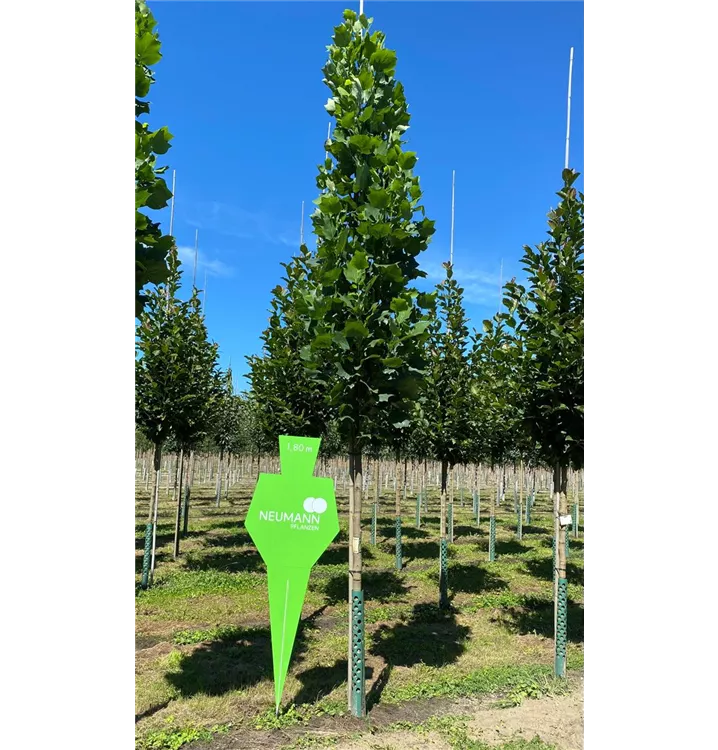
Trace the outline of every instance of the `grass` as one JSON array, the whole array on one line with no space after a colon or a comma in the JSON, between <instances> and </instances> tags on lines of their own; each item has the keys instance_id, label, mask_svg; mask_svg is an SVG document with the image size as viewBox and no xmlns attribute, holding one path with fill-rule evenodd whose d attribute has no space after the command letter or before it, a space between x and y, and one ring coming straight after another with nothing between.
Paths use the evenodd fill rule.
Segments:
<instances>
[{"instance_id":1,"label":"grass","mask_svg":"<svg viewBox=\"0 0 718 750\"><path fill-rule=\"evenodd\" d=\"M194 489L188 535L182 539L180 559L172 560L174 508L161 489L156 573L152 588L136 592L136 729L138 750L171 750L233 728L268 729L304 724L315 716L346 714L347 647L347 603L346 496L338 496L341 532L312 571L279 716L275 716L265 567L241 524L250 500L251 485L234 486L217 510L210 485ZM366 629L367 701L370 706L427 698L496 694L507 706L562 687L552 682L553 640L551 521L548 497L538 502L522 541L516 541L514 508L505 502L497 511L497 561L488 564L488 520L483 514L478 530L472 517L470 495L462 508L455 497L455 542L449 547L449 611L438 609L438 496L431 495L419 530L414 525L415 501L410 496L403 504L403 569L395 570L393 492L387 492L380 506L376 546L368 545L368 508L363 552ZM568 669L583 667L583 542L570 540ZM137 580L139 584L148 494L139 486L136 505ZM504 750L547 749L547 745L506 745ZM471 750L483 748L481 744L464 744Z\"/></svg>"}]
</instances>

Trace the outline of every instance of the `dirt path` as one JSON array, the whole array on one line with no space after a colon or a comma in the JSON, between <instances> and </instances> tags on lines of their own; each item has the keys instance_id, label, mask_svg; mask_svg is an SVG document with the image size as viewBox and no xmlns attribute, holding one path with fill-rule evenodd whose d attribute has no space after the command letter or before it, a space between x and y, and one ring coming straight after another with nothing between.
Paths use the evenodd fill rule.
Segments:
<instances>
[{"instance_id":1,"label":"dirt path","mask_svg":"<svg viewBox=\"0 0 718 750\"><path fill-rule=\"evenodd\" d=\"M306 746L313 741L320 747L322 739L331 743L332 750L451 750L451 745L436 731L413 731L409 728L398 731L389 728L397 722L416 725L434 718L465 717L463 724L469 737L491 745L498 745L514 738L530 740L535 736L560 750L583 750L583 674L572 674L569 680L572 689L567 695L524 700L520 706L498 709L495 704L498 696L485 696L481 698L441 699L410 701L395 705L383 704L377 705L365 721L347 717L319 717L304 725L269 731L240 731L218 736L212 742L193 745L191 750L278 750L289 747Z\"/></svg>"}]
</instances>

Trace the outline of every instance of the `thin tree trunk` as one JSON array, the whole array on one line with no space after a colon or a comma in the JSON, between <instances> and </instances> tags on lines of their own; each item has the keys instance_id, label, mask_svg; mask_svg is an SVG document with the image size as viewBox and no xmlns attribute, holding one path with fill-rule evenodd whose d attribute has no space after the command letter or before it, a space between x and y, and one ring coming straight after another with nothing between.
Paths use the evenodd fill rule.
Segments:
<instances>
[{"instance_id":1,"label":"thin tree trunk","mask_svg":"<svg viewBox=\"0 0 718 750\"><path fill-rule=\"evenodd\" d=\"M184 452L181 448L179 458L179 486L177 495L175 527L173 554L173 559L178 559L180 548L180 527L182 503L182 491L183 475L182 470L184 462Z\"/></svg>"},{"instance_id":2,"label":"thin tree trunk","mask_svg":"<svg viewBox=\"0 0 718 750\"><path fill-rule=\"evenodd\" d=\"M448 560L447 545L447 493L448 461L444 459L441 463L440 516L440 558L439 605L442 609L448 607L448 577L447 564Z\"/></svg>"},{"instance_id":3,"label":"thin tree trunk","mask_svg":"<svg viewBox=\"0 0 718 750\"><path fill-rule=\"evenodd\" d=\"M155 480L154 493L154 503L153 514L149 519L153 524L153 532L151 557L149 581L151 585L155 568L156 546L157 523L160 482L161 460L161 445L156 445L154 459Z\"/></svg>"},{"instance_id":4,"label":"thin tree trunk","mask_svg":"<svg viewBox=\"0 0 718 750\"><path fill-rule=\"evenodd\" d=\"M554 634L556 633L558 598L558 579L557 570L558 554L560 545L559 540L560 535L559 518L560 484L560 466L558 462L554 466L553 485L553 491L552 495L553 499L554 537L554 554L552 559L553 581L554 605Z\"/></svg>"},{"instance_id":5,"label":"thin tree trunk","mask_svg":"<svg viewBox=\"0 0 718 750\"><path fill-rule=\"evenodd\" d=\"M188 533L188 526L191 490L194 481L195 463L195 457L194 450L191 450L187 468L187 481L185 490L183 524L183 536Z\"/></svg>"},{"instance_id":6,"label":"thin tree trunk","mask_svg":"<svg viewBox=\"0 0 718 750\"><path fill-rule=\"evenodd\" d=\"M220 503L222 484L222 478L223 462L224 450L221 448L220 453L219 462L217 475L216 486L216 507L219 508L220 507Z\"/></svg>"}]
</instances>

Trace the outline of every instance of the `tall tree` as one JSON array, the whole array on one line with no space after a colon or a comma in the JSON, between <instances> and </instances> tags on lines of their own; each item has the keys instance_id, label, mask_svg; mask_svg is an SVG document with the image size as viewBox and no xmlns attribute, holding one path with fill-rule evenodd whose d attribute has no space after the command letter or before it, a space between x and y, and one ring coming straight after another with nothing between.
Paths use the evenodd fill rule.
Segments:
<instances>
[{"instance_id":1,"label":"tall tree","mask_svg":"<svg viewBox=\"0 0 718 750\"><path fill-rule=\"evenodd\" d=\"M147 587L149 578L154 568L154 548L156 536L156 519L158 508L159 476L163 444L173 435L174 426L180 423L186 411L193 408L193 386L186 358L187 346L187 322L190 318L188 307L190 303L181 301L178 297L181 273L176 251L171 249L169 256L169 274L166 284L148 291L146 308L141 312L136 332L136 349L137 353L135 376L136 400L136 423L154 447L154 480L152 500L150 504L143 569L143 586Z\"/></svg>"},{"instance_id":2,"label":"tall tree","mask_svg":"<svg viewBox=\"0 0 718 750\"><path fill-rule=\"evenodd\" d=\"M451 263L445 262L446 278L437 285L437 315L432 326L428 347L430 366L424 410L429 426L428 437L434 458L441 462L440 562L440 606L448 607L447 534L447 481L449 470L459 463L464 463L470 454L472 443L472 431L470 401L470 375L467 349L468 341L467 319L463 305L463 290L454 277Z\"/></svg>"},{"instance_id":3,"label":"tall tree","mask_svg":"<svg viewBox=\"0 0 718 750\"><path fill-rule=\"evenodd\" d=\"M583 362L584 306L583 282L584 278L584 196L573 187L580 174L570 169L562 172L563 185L558 194L561 202L548 216L549 240L534 247L525 246L522 263L527 273L527 286L512 282L506 285L506 301L511 310L502 317L508 325L515 325L517 336L521 338L524 353L521 369L524 419L543 461L554 468L554 520L557 570L555 575L556 655L555 670L558 676L565 676L566 630L566 571L565 548L568 515L567 498L568 469L583 467L584 366Z\"/></svg>"},{"instance_id":4,"label":"tall tree","mask_svg":"<svg viewBox=\"0 0 718 750\"><path fill-rule=\"evenodd\" d=\"M322 192L312 219L318 251L307 261L308 283L302 289L301 315L311 337L300 353L327 396L327 405L336 410L338 426L348 451L350 477L349 582L350 595L349 704L353 715L365 715L364 635L361 537L362 451L369 442L390 440L395 431L411 426L412 403L420 389L424 368L422 347L430 322L420 306L432 304L432 295L420 295L410 284L422 275L417 260L434 231L433 222L424 217L418 178L412 171L417 159L415 152L404 151L402 138L410 119L402 85L395 77L396 53L384 47L384 34L370 31L370 20L346 9L343 23L336 27L323 73L332 96L324 106L336 123L326 147L329 155L320 167L316 185Z\"/></svg>"},{"instance_id":5,"label":"tall tree","mask_svg":"<svg viewBox=\"0 0 718 750\"><path fill-rule=\"evenodd\" d=\"M285 286L279 285L272 290L271 312L267 329L262 333L263 350L261 356L254 355L247 358L250 368L249 378L260 427L267 446L275 450L280 434L319 437L326 433L332 410L328 407L323 390L307 370L298 352L309 343L309 334L304 322L303 291L307 284L307 264L310 254L306 246L302 244L300 252L289 264L282 264L286 271Z\"/></svg>"},{"instance_id":6,"label":"tall tree","mask_svg":"<svg viewBox=\"0 0 718 750\"><path fill-rule=\"evenodd\" d=\"M184 511L184 533L188 531L191 479L195 446L211 432L213 419L222 394L222 384L220 374L217 368L218 345L209 340L197 288L195 287L189 300L180 306L176 323L179 329L182 343L179 358L183 365L181 385L183 389L182 406L171 413L172 432L176 437L182 454L190 453L185 476ZM182 482L178 493L175 526L174 551L175 560L180 553L180 523L182 500Z\"/></svg>"},{"instance_id":7,"label":"tall tree","mask_svg":"<svg viewBox=\"0 0 718 750\"><path fill-rule=\"evenodd\" d=\"M231 451L240 427L241 407L239 396L235 394L232 371L229 366L221 381L221 385L212 426L212 436L219 450L219 461L216 490L216 506L219 507L222 488L223 467L225 455Z\"/></svg>"},{"instance_id":8,"label":"tall tree","mask_svg":"<svg viewBox=\"0 0 718 750\"><path fill-rule=\"evenodd\" d=\"M171 134L165 126L151 132L147 122L140 122L140 117L149 114L150 104L146 99L154 79L152 68L161 58L159 36L155 30L156 22L144 1L136 0L135 5L136 36L135 43L135 108L136 114L135 133L136 155L135 170L136 192L136 298L135 313L138 318L148 296L141 290L148 284L159 284L167 279L169 270L166 259L174 241L170 235L163 233L158 222L152 221L142 209L158 210L164 208L172 195L161 175L167 170L167 166L157 167L156 156L165 154L170 147Z\"/></svg>"}]
</instances>

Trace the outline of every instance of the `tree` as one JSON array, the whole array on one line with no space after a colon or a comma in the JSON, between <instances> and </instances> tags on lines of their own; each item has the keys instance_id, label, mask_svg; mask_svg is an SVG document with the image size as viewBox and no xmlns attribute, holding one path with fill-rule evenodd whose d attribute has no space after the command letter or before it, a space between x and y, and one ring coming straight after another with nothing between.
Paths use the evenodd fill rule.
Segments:
<instances>
[{"instance_id":1,"label":"tree","mask_svg":"<svg viewBox=\"0 0 718 750\"><path fill-rule=\"evenodd\" d=\"M467 353L468 335L467 320L463 305L463 291L454 277L451 263L445 262L446 278L437 285L437 315L431 327L431 336L428 341L428 355L430 363L427 392L424 404L424 410L429 427L427 435L433 456L441 463L440 567L440 607L448 607L447 574L447 473L457 464L465 462L470 453L472 444L470 373Z\"/></svg>"},{"instance_id":2,"label":"tree","mask_svg":"<svg viewBox=\"0 0 718 750\"><path fill-rule=\"evenodd\" d=\"M194 453L195 445L211 432L213 418L222 395L222 382L217 368L218 344L209 341L197 289L193 288L191 298L180 306L176 322L182 342L178 357L183 366L180 372L183 395L180 403L170 416L171 425L180 447L180 472L183 454L190 452L185 481L183 532L187 534ZM182 480L181 476L177 503L173 557L177 559L180 549L180 521L182 501Z\"/></svg>"},{"instance_id":3,"label":"tree","mask_svg":"<svg viewBox=\"0 0 718 750\"><path fill-rule=\"evenodd\" d=\"M213 421L212 436L220 452L217 478L216 497L216 506L219 507L222 487L222 481L223 465L225 453L231 452L240 427L241 413L241 406L239 397L235 394L231 367L228 368L221 382L221 388Z\"/></svg>"},{"instance_id":4,"label":"tree","mask_svg":"<svg viewBox=\"0 0 718 750\"><path fill-rule=\"evenodd\" d=\"M154 557L161 457L163 445L171 435L173 414L180 409L185 392L182 373L183 365L180 354L183 348L182 330L177 321L182 317L181 304L176 295L179 288L180 271L176 253L170 253L170 272L166 284L148 292L146 308L141 313L136 332L136 349L137 355L135 367L136 413L136 425L154 447L154 467L155 475L147 525L142 584L145 589L154 570Z\"/></svg>"},{"instance_id":5,"label":"tree","mask_svg":"<svg viewBox=\"0 0 718 750\"><path fill-rule=\"evenodd\" d=\"M517 336L521 339L524 355L521 362L523 413L526 426L536 444L541 459L554 469L555 538L557 566L555 579L556 647L556 675L565 677L566 625L566 573L565 546L567 527L562 521L567 515L567 484L569 466L577 469L583 467L583 419L584 411L583 318L584 308L583 285L583 247L584 243L583 195L573 186L580 174L570 169L562 172L563 186L558 193L561 202L548 216L549 240L534 247L525 246L522 263L528 275L527 287L515 282L506 285L506 301L511 310L501 316L508 326L515 327Z\"/></svg>"},{"instance_id":6,"label":"tree","mask_svg":"<svg viewBox=\"0 0 718 750\"><path fill-rule=\"evenodd\" d=\"M279 435L318 437L325 435L332 411L326 403L325 395L320 386L307 370L299 354L300 350L309 343L309 335L304 324L303 290L307 283L307 264L310 255L306 246L302 244L300 252L289 264L282 264L286 271L285 286L279 285L272 290L271 312L267 329L262 333L263 355L246 357L250 367L250 381L260 427L266 446L275 451Z\"/></svg>"},{"instance_id":7,"label":"tree","mask_svg":"<svg viewBox=\"0 0 718 750\"><path fill-rule=\"evenodd\" d=\"M136 303L135 312L137 318L148 299L142 290L148 284L159 284L167 279L169 271L166 258L174 242L171 236L163 233L158 222L152 221L141 209L159 210L165 207L172 195L161 175L167 170L166 166L160 167L156 166L156 156L165 154L170 147L171 134L165 126L151 132L148 123L139 121L141 116L149 114L150 106L146 98L155 79L151 67L161 60L159 35L154 31L156 21L144 2L136 0L135 5L136 36L135 53L135 108L136 114L135 133L136 155L135 170L136 192Z\"/></svg>"},{"instance_id":8,"label":"tree","mask_svg":"<svg viewBox=\"0 0 718 750\"><path fill-rule=\"evenodd\" d=\"M411 426L412 403L419 391L424 370L422 347L430 321L421 309L431 304L431 295L421 295L409 284L425 274L419 270L416 258L426 247L434 231L433 222L424 217L418 178L412 173L417 154L403 150L402 134L409 128L409 115L402 85L395 79L396 53L385 48L382 32L369 33L370 20L346 9L343 23L336 27L323 73L332 95L324 107L336 121L332 136L326 145L329 156L320 167L316 185L322 191L311 219L317 239L317 253L307 260L307 284L301 288L301 318L311 337L300 353L337 416L337 424L349 455L350 487L349 574L350 600L349 705L354 716L365 714L364 637L361 542L362 450L371 441L390 442L394 432Z\"/></svg>"}]
</instances>

